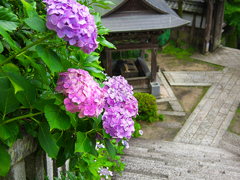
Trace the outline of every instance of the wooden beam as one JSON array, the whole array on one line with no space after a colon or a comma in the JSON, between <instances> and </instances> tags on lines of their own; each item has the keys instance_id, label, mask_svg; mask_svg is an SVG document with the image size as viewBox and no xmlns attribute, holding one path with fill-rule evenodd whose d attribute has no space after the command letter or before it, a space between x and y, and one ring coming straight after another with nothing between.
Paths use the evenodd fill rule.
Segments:
<instances>
[{"instance_id":1,"label":"wooden beam","mask_svg":"<svg viewBox=\"0 0 240 180\"><path fill-rule=\"evenodd\" d=\"M112 52L110 51L106 48L105 47L106 55L107 65L106 70L107 74L111 77L112 77Z\"/></svg>"},{"instance_id":2,"label":"wooden beam","mask_svg":"<svg viewBox=\"0 0 240 180\"><path fill-rule=\"evenodd\" d=\"M151 43L141 43L137 44L121 44L115 45L117 49L113 49L105 48L109 50L107 51L112 51L113 53L113 51L128 50L143 49L149 49L153 48L153 44Z\"/></svg>"},{"instance_id":3,"label":"wooden beam","mask_svg":"<svg viewBox=\"0 0 240 180\"><path fill-rule=\"evenodd\" d=\"M195 13L192 21L191 33L190 36L190 42L188 43L192 44L193 39L195 31L196 18L196 14Z\"/></svg>"}]
</instances>

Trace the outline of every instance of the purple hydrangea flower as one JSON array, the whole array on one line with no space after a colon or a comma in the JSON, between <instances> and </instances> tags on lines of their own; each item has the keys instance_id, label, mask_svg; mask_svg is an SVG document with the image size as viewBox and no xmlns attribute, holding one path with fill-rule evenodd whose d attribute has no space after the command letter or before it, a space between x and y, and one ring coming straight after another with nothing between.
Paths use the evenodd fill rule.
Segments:
<instances>
[{"instance_id":1,"label":"purple hydrangea flower","mask_svg":"<svg viewBox=\"0 0 240 180\"><path fill-rule=\"evenodd\" d=\"M113 138L115 138L117 142L124 138L130 139L131 137L131 136L135 130L134 127L134 122L131 117L128 116L125 109L117 106L113 106L115 107L110 107L106 109L102 117L103 123L103 128L105 129L106 133L110 134Z\"/></svg>"},{"instance_id":2,"label":"purple hydrangea flower","mask_svg":"<svg viewBox=\"0 0 240 180\"><path fill-rule=\"evenodd\" d=\"M99 172L100 176L104 176L106 177L107 180L108 178L108 176L113 176L113 173L110 171L109 170L108 166L107 168L100 167L102 168L99 168L98 174ZM102 178L103 178L104 177L102 177Z\"/></svg>"},{"instance_id":3,"label":"purple hydrangea flower","mask_svg":"<svg viewBox=\"0 0 240 180\"><path fill-rule=\"evenodd\" d=\"M105 129L106 133L110 134L114 139L115 137L117 142L124 138L130 139L133 132L135 131L134 126L134 122L131 117L136 117L136 116L138 112L138 103L136 99L133 95L133 89L123 77L120 76L109 78L107 82L104 82L105 86L104 87L105 91L107 92L105 98L105 111L102 118L103 122L103 128Z\"/></svg>"},{"instance_id":4,"label":"purple hydrangea flower","mask_svg":"<svg viewBox=\"0 0 240 180\"><path fill-rule=\"evenodd\" d=\"M122 76L115 76L111 78L106 82L103 83L105 84L104 88L107 92L107 94L105 98L106 101L105 108L116 106L118 106L125 109L129 117L136 117L136 116L138 112L138 103L136 99L133 95L133 88L128 83Z\"/></svg>"},{"instance_id":5,"label":"purple hydrangea flower","mask_svg":"<svg viewBox=\"0 0 240 180\"><path fill-rule=\"evenodd\" d=\"M94 21L94 17L89 13L89 9L85 6L80 4L75 0L43 0L47 5L47 22L46 24L49 29L56 31L59 38L63 38L67 41L69 41L69 44L75 46L80 47L84 52L89 54L95 50L98 46L98 42L96 41L97 35L97 28Z\"/></svg>"},{"instance_id":6,"label":"purple hydrangea flower","mask_svg":"<svg viewBox=\"0 0 240 180\"><path fill-rule=\"evenodd\" d=\"M129 148L129 144L126 140L122 140L122 144L128 149Z\"/></svg>"},{"instance_id":7,"label":"purple hydrangea flower","mask_svg":"<svg viewBox=\"0 0 240 180\"><path fill-rule=\"evenodd\" d=\"M95 117L99 115L103 110L104 104L105 104L104 100L105 94L106 93L104 89L100 88L99 84L95 81L94 80L92 76L90 76L88 72L80 69L76 70L77 69L73 69L69 68L67 72L60 73L59 72L60 76L57 83L56 91L63 93L66 97L64 100L64 105L65 103L66 110L72 113L79 112L79 118L82 118L86 116L93 117Z\"/></svg>"}]
</instances>

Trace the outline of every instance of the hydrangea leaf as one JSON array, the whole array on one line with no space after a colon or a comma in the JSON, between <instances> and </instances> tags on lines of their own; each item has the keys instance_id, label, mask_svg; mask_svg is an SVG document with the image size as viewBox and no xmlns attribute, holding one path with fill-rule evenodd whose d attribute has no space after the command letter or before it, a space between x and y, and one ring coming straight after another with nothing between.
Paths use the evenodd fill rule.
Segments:
<instances>
[{"instance_id":1,"label":"hydrangea leaf","mask_svg":"<svg viewBox=\"0 0 240 180\"><path fill-rule=\"evenodd\" d=\"M75 144L75 152L87 152L91 151L91 149L93 145L91 141L87 136L86 134L81 132L77 132L77 142Z\"/></svg>"},{"instance_id":2,"label":"hydrangea leaf","mask_svg":"<svg viewBox=\"0 0 240 180\"><path fill-rule=\"evenodd\" d=\"M0 6L0 24L2 28L6 31L12 32L12 30L16 30L20 23L19 24L19 20L18 17L7 8L5 8L2 6ZM1 50L0 52L1 54Z\"/></svg>"},{"instance_id":3,"label":"hydrangea leaf","mask_svg":"<svg viewBox=\"0 0 240 180\"><path fill-rule=\"evenodd\" d=\"M4 124L0 124L0 138L4 140L6 140L12 136L10 135L17 135L19 131L19 127L17 123L15 122L9 122L11 123Z\"/></svg>"},{"instance_id":4,"label":"hydrangea leaf","mask_svg":"<svg viewBox=\"0 0 240 180\"><path fill-rule=\"evenodd\" d=\"M59 146L58 148L55 138L52 135L49 130L49 127L46 121L43 121L45 122L39 123L39 125L38 138L41 146L48 155L49 157L56 158L57 155L59 150Z\"/></svg>"},{"instance_id":5,"label":"hydrangea leaf","mask_svg":"<svg viewBox=\"0 0 240 180\"><path fill-rule=\"evenodd\" d=\"M109 48L111 48L116 49L116 48L113 44L108 41L103 37L99 37L98 35L97 40L101 45L106 46Z\"/></svg>"},{"instance_id":6,"label":"hydrangea leaf","mask_svg":"<svg viewBox=\"0 0 240 180\"><path fill-rule=\"evenodd\" d=\"M22 105L26 107L31 107L35 101L36 99L36 89L29 81L19 74L6 72L7 76L8 74L9 79L13 85L15 89L15 96Z\"/></svg>"},{"instance_id":7,"label":"hydrangea leaf","mask_svg":"<svg viewBox=\"0 0 240 180\"><path fill-rule=\"evenodd\" d=\"M115 149L109 139L104 139L106 148L109 154L112 159L115 159L116 153Z\"/></svg>"},{"instance_id":8,"label":"hydrangea leaf","mask_svg":"<svg viewBox=\"0 0 240 180\"><path fill-rule=\"evenodd\" d=\"M33 105L33 108L37 108L36 109L43 112L46 105L53 105L55 101L55 99L39 99L36 101L35 102Z\"/></svg>"},{"instance_id":9,"label":"hydrangea leaf","mask_svg":"<svg viewBox=\"0 0 240 180\"><path fill-rule=\"evenodd\" d=\"M18 108L20 104L19 102L14 95L14 91L13 88L6 89L0 88L0 92L1 96L0 101L0 110L3 114L4 116L9 113L13 112Z\"/></svg>"},{"instance_id":10,"label":"hydrangea leaf","mask_svg":"<svg viewBox=\"0 0 240 180\"><path fill-rule=\"evenodd\" d=\"M43 45L39 45L35 47L37 48L36 49L38 56L42 58L42 59L47 65L50 69L52 73L62 71L63 67L62 66L61 61L58 55L51 49L50 49Z\"/></svg>"},{"instance_id":11,"label":"hydrangea leaf","mask_svg":"<svg viewBox=\"0 0 240 180\"><path fill-rule=\"evenodd\" d=\"M4 48L1 41L0 42L0 53L2 53L4 49Z\"/></svg>"},{"instance_id":12,"label":"hydrangea leaf","mask_svg":"<svg viewBox=\"0 0 240 180\"><path fill-rule=\"evenodd\" d=\"M39 17L31 17L24 20L24 21L30 28L43 33L47 31L48 30L46 26L46 22L42 19Z\"/></svg>"},{"instance_id":13,"label":"hydrangea leaf","mask_svg":"<svg viewBox=\"0 0 240 180\"><path fill-rule=\"evenodd\" d=\"M1 161L0 166L0 176L1 176L5 177L8 172L10 168L11 162L11 157L5 149L0 145L0 163Z\"/></svg>"},{"instance_id":14,"label":"hydrangea leaf","mask_svg":"<svg viewBox=\"0 0 240 180\"><path fill-rule=\"evenodd\" d=\"M46 117L49 123L50 127L51 130L56 128L57 129L64 130L68 129L71 125L70 118L66 113L66 112L62 110L59 106L55 105L46 105L44 110L45 114Z\"/></svg>"},{"instance_id":15,"label":"hydrangea leaf","mask_svg":"<svg viewBox=\"0 0 240 180\"><path fill-rule=\"evenodd\" d=\"M3 37L6 42L11 46L11 48L15 50L19 50L19 49L16 44L16 43L11 37L2 27L1 25L0 27L0 33Z\"/></svg>"},{"instance_id":16,"label":"hydrangea leaf","mask_svg":"<svg viewBox=\"0 0 240 180\"><path fill-rule=\"evenodd\" d=\"M33 129L32 128L30 123L26 121L21 121L22 125L23 123L28 133L32 135L33 137L37 137L37 132Z\"/></svg>"},{"instance_id":17,"label":"hydrangea leaf","mask_svg":"<svg viewBox=\"0 0 240 180\"><path fill-rule=\"evenodd\" d=\"M31 4L25 1L26 0L21 0L22 3L24 7L24 9L26 12L28 16L29 17L38 17L38 15L36 11Z\"/></svg>"}]
</instances>

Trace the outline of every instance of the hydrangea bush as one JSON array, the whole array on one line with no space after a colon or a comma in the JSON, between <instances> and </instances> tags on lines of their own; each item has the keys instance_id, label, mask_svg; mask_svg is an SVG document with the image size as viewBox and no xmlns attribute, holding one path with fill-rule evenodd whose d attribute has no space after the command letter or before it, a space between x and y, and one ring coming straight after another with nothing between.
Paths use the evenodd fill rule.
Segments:
<instances>
[{"instance_id":1,"label":"hydrangea bush","mask_svg":"<svg viewBox=\"0 0 240 180\"><path fill-rule=\"evenodd\" d=\"M0 103L0 176L6 176L10 168L11 158L7 151L17 139L22 137L20 129L24 127L29 134L37 139L42 149L52 158L56 159L56 165L60 168L69 158L70 162L70 171L76 172L81 179L94 179L98 180L108 178L112 175L112 171L122 172L124 165L116 153L122 153L123 148L129 146L127 141L134 131L134 122L132 118L136 116L138 111L137 102L132 93L132 89L122 77L114 77L105 82L105 76L98 60L102 49L106 45L110 48L115 48L111 43L106 41L103 35L107 34L109 30L102 26L99 12L94 12L88 1L64 0L1 0L0 5L0 92L2 96ZM105 8L109 8L110 1L104 1L92 0L91 3ZM75 174L68 172L69 177Z\"/></svg>"}]
</instances>

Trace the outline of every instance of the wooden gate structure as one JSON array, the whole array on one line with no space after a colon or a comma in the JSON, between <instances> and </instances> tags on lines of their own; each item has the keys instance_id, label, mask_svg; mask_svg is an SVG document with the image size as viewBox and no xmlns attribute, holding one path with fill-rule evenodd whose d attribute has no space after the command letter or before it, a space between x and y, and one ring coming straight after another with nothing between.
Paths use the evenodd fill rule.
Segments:
<instances>
[{"instance_id":1,"label":"wooden gate structure","mask_svg":"<svg viewBox=\"0 0 240 180\"><path fill-rule=\"evenodd\" d=\"M158 44L157 37L163 33L167 29L177 28L185 25L189 23L189 21L182 19L166 4L164 0L113 0L117 5L110 11L102 12L102 25L111 30L108 36L106 36L106 39L115 45L117 49L113 49L105 48L106 57L105 64L106 71L109 76L112 76L113 69L112 66L112 52L117 51L124 51L138 49L142 51L142 55L144 58L144 49L152 49L151 66L151 77L136 77L127 79L129 83L135 87L149 87L150 81L155 83L156 79L157 65L156 60L158 48Z\"/></svg>"}]
</instances>

